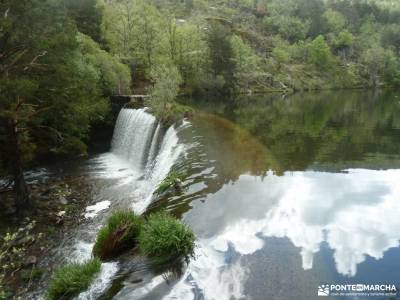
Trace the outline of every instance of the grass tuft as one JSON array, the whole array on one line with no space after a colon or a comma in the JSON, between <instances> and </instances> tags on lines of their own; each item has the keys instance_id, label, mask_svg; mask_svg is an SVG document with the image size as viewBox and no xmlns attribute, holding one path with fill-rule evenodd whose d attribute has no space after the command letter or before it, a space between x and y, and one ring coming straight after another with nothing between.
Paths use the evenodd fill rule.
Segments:
<instances>
[{"instance_id":1,"label":"grass tuft","mask_svg":"<svg viewBox=\"0 0 400 300\"><path fill-rule=\"evenodd\" d=\"M168 174L168 175L158 186L154 193L154 194L159 195L163 193L169 189L169 188L174 186L182 181L184 177L184 175L174 170Z\"/></svg>"},{"instance_id":2,"label":"grass tuft","mask_svg":"<svg viewBox=\"0 0 400 300\"><path fill-rule=\"evenodd\" d=\"M139 243L141 251L152 259L157 263L165 263L179 258L183 258L186 260L193 256L195 244L195 237L191 229L186 225L165 212L156 213L149 216L147 224L143 226L143 228L139 237Z\"/></svg>"},{"instance_id":3,"label":"grass tuft","mask_svg":"<svg viewBox=\"0 0 400 300\"><path fill-rule=\"evenodd\" d=\"M131 211L117 211L111 215L107 221L107 224L100 229L97 236L96 242L93 248L93 255L103 260L111 259L122 253L122 252L134 247L137 243L137 237L138 237L143 223L142 218Z\"/></svg>"},{"instance_id":4,"label":"grass tuft","mask_svg":"<svg viewBox=\"0 0 400 300\"><path fill-rule=\"evenodd\" d=\"M55 272L50 282L48 290L46 296L46 300L67 300L71 299L75 297L88 288L93 281L96 274L100 272L101 266L101 261L97 259L93 259L83 264L74 263L61 267L57 270Z\"/></svg>"}]
</instances>

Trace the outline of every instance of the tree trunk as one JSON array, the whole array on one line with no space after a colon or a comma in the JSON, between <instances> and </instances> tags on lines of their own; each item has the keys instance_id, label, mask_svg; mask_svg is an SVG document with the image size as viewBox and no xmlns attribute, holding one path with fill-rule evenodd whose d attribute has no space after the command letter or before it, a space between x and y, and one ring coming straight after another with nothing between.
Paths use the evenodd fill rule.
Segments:
<instances>
[{"instance_id":1,"label":"tree trunk","mask_svg":"<svg viewBox=\"0 0 400 300\"><path fill-rule=\"evenodd\" d=\"M12 167L14 183L15 200L18 213L26 209L32 208L33 204L31 200L28 188L25 179L23 171L22 159L21 154L19 134L17 130L16 121L14 120L10 120L9 133L10 138L11 156Z\"/></svg>"}]
</instances>

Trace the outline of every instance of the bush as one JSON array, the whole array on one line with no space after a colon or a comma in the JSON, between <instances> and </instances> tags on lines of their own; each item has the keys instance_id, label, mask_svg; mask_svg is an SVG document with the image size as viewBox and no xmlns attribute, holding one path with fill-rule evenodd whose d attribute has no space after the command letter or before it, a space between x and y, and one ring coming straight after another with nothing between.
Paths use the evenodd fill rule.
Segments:
<instances>
[{"instance_id":1,"label":"bush","mask_svg":"<svg viewBox=\"0 0 400 300\"><path fill-rule=\"evenodd\" d=\"M64 300L71 299L78 295L83 291L87 289L93 281L96 274L100 272L101 266L101 262L97 259L93 259L83 264L74 263L69 265L64 266L58 269L53 276L50 282L46 297L47 300Z\"/></svg>"},{"instance_id":2,"label":"bush","mask_svg":"<svg viewBox=\"0 0 400 300\"><path fill-rule=\"evenodd\" d=\"M183 258L186 260L193 256L195 243L195 237L192 231L185 224L166 213L157 213L149 216L147 224L143 226L143 228L139 237L139 243L141 252L150 257L155 263L162 263L169 262L176 259Z\"/></svg>"},{"instance_id":3,"label":"bush","mask_svg":"<svg viewBox=\"0 0 400 300\"><path fill-rule=\"evenodd\" d=\"M97 236L96 242L93 248L93 255L103 260L110 259L135 246L137 242L137 238L140 232L142 225L142 218L131 211L117 211L110 216L105 226L101 228Z\"/></svg>"},{"instance_id":4,"label":"bush","mask_svg":"<svg viewBox=\"0 0 400 300\"><path fill-rule=\"evenodd\" d=\"M170 188L178 184L180 184L183 179L183 174L176 172L178 171L172 170L168 175L157 187L154 193L157 195L159 195L163 193L169 189Z\"/></svg>"}]
</instances>

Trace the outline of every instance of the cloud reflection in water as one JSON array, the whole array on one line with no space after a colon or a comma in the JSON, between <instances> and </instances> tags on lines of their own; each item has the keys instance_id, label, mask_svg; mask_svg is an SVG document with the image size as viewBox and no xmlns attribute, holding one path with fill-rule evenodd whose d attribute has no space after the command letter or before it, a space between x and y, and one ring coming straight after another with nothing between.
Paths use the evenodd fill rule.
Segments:
<instances>
[{"instance_id":1,"label":"cloud reflection in water","mask_svg":"<svg viewBox=\"0 0 400 300\"><path fill-rule=\"evenodd\" d=\"M189 222L201 236L202 251L208 253L200 253L207 259L229 252L231 247L238 255L250 255L266 246L263 237L271 237L288 238L301 252L303 270L312 268L314 255L319 252L321 243L326 242L333 251L337 272L343 275L354 276L357 271L357 265L363 262L367 255L379 260L389 248L399 247L400 233L400 170L383 170L349 169L342 173L330 173L309 171L288 173L280 177L270 174L262 180L258 177L243 174L235 184L226 185L219 191L208 198L205 204L197 205L188 215ZM233 293L228 290L224 293L214 294L219 283L226 287L225 276L236 272L243 286L246 278L246 268L240 265L240 259L225 263L236 270L220 268L218 272L214 273L215 268L210 261L202 262L200 257L200 262L192 262L187 273L195 279L197 285L200 286L207 299L221 299L240 298L240 287ZM185 278L171 292L176 295L182 290ZM239 266L244 272L238 272Z\"/></svg>"}]
</instances>

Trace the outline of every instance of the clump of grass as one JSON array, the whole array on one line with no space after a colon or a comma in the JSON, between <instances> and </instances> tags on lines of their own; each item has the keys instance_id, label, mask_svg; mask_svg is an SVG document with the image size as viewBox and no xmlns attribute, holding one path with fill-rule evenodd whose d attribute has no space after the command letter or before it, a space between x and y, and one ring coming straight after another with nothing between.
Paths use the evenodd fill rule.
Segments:
<instances>
[{"instance_id":1,"label":"clump of grass","mask_svg":"<svg viewBox=\"0 0 400 300\"><path fill-rule=\"evenodd\" d=\"M174 186L178 184L183 180L184 176L183 174L176 171L177 170L172 170L168 175L157 187L154 193L158 195L162 194L163 193L169 189L169 188Z\"/></svg>"},{"instance_id":2,"label":"clump of grass","mask_svg":"<svg viewBox=\"0 0 400 300\"><path fill-rule=\"evenodd\" d=\"M50 282L48 290L46 296L46 300L66 300L71 299L78 295L82 292L88 288L93 281L96 274L100 272L101 266L101 261L97 259L93 259L83 264L75 263L64 266L58 269L54 274Z\"/></svg>"},{"instance_id":3,"label":"clump of grass","mask_svg":"<svg viewBox=\"0 0 400 300\"><path fill-rule=\"evenodd\" d=\"M146 224L144 225L139 237L139 243L141 251L152 259L157 263L165 263L176 259L183 258L186 260L193 256L195 244L195 236L191 229L187 225L164 212L163 212L150 215Z\"/></svg>"},{"instance_id":4,"label":"clump of grass","mask_svg":"<svg viewBox=\"0 0 400 300\"><path fill-rule=\"evenodd\" d=\"M143 223L142 218L131 211L117 211L110 216L105 226L100 229L97 236L96 242L93 248L93 255L104 261L115 257L125 251L135 246L137 242L137 238L140 232Z\"/></svg>"}]
</instances>

